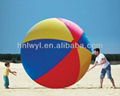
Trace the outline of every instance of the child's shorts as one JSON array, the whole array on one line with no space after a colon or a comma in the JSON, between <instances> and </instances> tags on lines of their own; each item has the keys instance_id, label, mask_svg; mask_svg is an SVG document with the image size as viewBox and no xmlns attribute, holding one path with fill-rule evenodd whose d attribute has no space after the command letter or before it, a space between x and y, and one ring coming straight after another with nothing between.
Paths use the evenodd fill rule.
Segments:
<instances>
[{"instance_id":1,"label":"child's shorts","mask_svg":"<svg viewBox=\"0 0 120 96\"><path fill-rule=\"evenodd\" d=\"M4 86L7 87L9 86L9 80L8 76L3 76L4 82Z\"/></svg>"},{"instance_id":2,"label":"child's shorts","mask_svg":"<svg viewBox=\"0 0 120 96\"><path fill-rule=\"evenodd\" d=\"M106 68L101 70L101 73L100 78L104 78L106 73L107 73L107 75L109 79L112 78L111 71L111 66L109 64Z\"/></svg>"}]
</instances>

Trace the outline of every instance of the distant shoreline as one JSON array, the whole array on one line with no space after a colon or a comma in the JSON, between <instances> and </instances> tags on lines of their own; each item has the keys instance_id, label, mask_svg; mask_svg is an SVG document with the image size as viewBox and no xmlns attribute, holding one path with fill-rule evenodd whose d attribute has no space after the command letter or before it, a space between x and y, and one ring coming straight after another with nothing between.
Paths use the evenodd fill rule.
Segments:
<instances>
[{"instance_id":1,"label":"distant shoreline","mask_svg":"<svg viewBox=\"0 0 120 96\"><path fill-rule=\"evenodd\" d=\"M21 59L20 54L0 54L0 61L4 62L7 61L14 63L21 63ZM109 60L111 64L120 64L120 54L105 54L105 55L108 60L108 62ZM96 57L96 56L92 54L91 64L92 63L93 63Z\"/></svg>"},{"instance_id":2,"label":"distant shoreline","mask_svg":"<svg viewBox=\"0 0 120 96\"><path fill-rule=\"evenodd\" d=\"M113 65L120 65L120 61L110 61L110 64ZM1 62L3 63L7 61L12 63L15 64L22 64L22 62L20 62L14 63L8 60L4 61L0 61ZM91 63L92 65L94 61L91 61Z\"/></svg>"}]
</instances>

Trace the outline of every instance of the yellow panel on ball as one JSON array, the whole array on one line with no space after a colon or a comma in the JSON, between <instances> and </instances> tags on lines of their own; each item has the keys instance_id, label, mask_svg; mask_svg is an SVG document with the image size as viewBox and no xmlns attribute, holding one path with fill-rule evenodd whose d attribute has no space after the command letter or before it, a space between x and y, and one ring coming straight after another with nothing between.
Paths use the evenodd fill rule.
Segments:
<instances>
[{"instance_id":1,"label":"yellow panel on ball","mask_svg":"<svg viewBox=\"0 0 120 96\"><path fill-rule=\"evenodd\" d=\"M92 54L91 53L88 49L81 47L79 47L78 50L78 52L80 60L80 74L79 72L78 80L80 80L84 75L88 69L89 65L91 61Z\"/></svg>"},{"instance_id":2,"label":"yellow panel on ball","mask_svg":"<svg viewBox=\"0 0 120 96\"><path fill-rule=\"evenodd\" d=\"M73 39L72 35L69 30L64 23L59 20L55 18L49 18L51 19L47 19L42 21L38 23L29 30L28 35L26 35L25 40L24 38L23 42L31 41L29 40L44 39L51 39L64 40L70 42L73 40Z\"/></svg>"}]
</instances>

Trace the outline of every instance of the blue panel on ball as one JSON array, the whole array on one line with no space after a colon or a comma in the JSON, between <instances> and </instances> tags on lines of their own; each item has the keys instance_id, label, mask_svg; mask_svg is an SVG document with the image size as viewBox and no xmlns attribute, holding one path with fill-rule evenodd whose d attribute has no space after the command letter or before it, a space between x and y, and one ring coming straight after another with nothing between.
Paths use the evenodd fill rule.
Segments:
<instances>
[{"instance_id":1,"label":"blue panel on ball","mask_svg":"<svg viewBox=\"0 0 120 96\"><path fill-rule=\"evenodd\" d=\"M69 52L72 49L69 47L70 43L65 41L59 40L55 40L43 39L45 40L41 39L43 40L33 40L22 44L21 53L21 57L23 65L26 70L26 71L30 77L34 80L38 78L46 73L50 70L63 59L64 59L64 55L65 57ZM37 47L39 44L39 48ZM67 48L64 47L67 46Z\"/></svg>"},{"instance_id":2,"label":"blue panel on ball","mask_svg":"<svg viewBox=\"0 0 120 96\"><path fill-rule=\"evenodd\" d=\"M90 43L87 38L85 34L86 33L83 33L79 40L78 39L78 44L79 42L80 46L84 46L83 47L88 49L88 50L92 52L91 46Z\"/></svg>"}]
</instances>

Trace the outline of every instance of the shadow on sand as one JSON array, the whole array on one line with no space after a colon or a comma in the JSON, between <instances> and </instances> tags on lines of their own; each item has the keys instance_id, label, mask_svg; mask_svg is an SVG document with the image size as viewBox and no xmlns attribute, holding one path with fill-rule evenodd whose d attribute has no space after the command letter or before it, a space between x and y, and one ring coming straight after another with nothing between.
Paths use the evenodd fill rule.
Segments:
<instances>
[{"instance_id":1,"label":"shadow on sand","mask_svg":"<svg viewBox=\"0 0 120 96\"><path fill-rule=\"evenodd\" d=\"M66 89L64 90L71 89L102 89L103 88L96 87L77 87L73 88L69 87L67 88L59 88L62 89ZM15 87L13 88L9 88L12 89L48 89L50 88L40 87L32 87L34 88L30 87ZM104 87L103 89L114 89L109 87L108 87ZM115 88L118 89L120 89L120 87ZM54 88L52 89L56 89L58 88Z\"/></svg>"}]
</instances>

